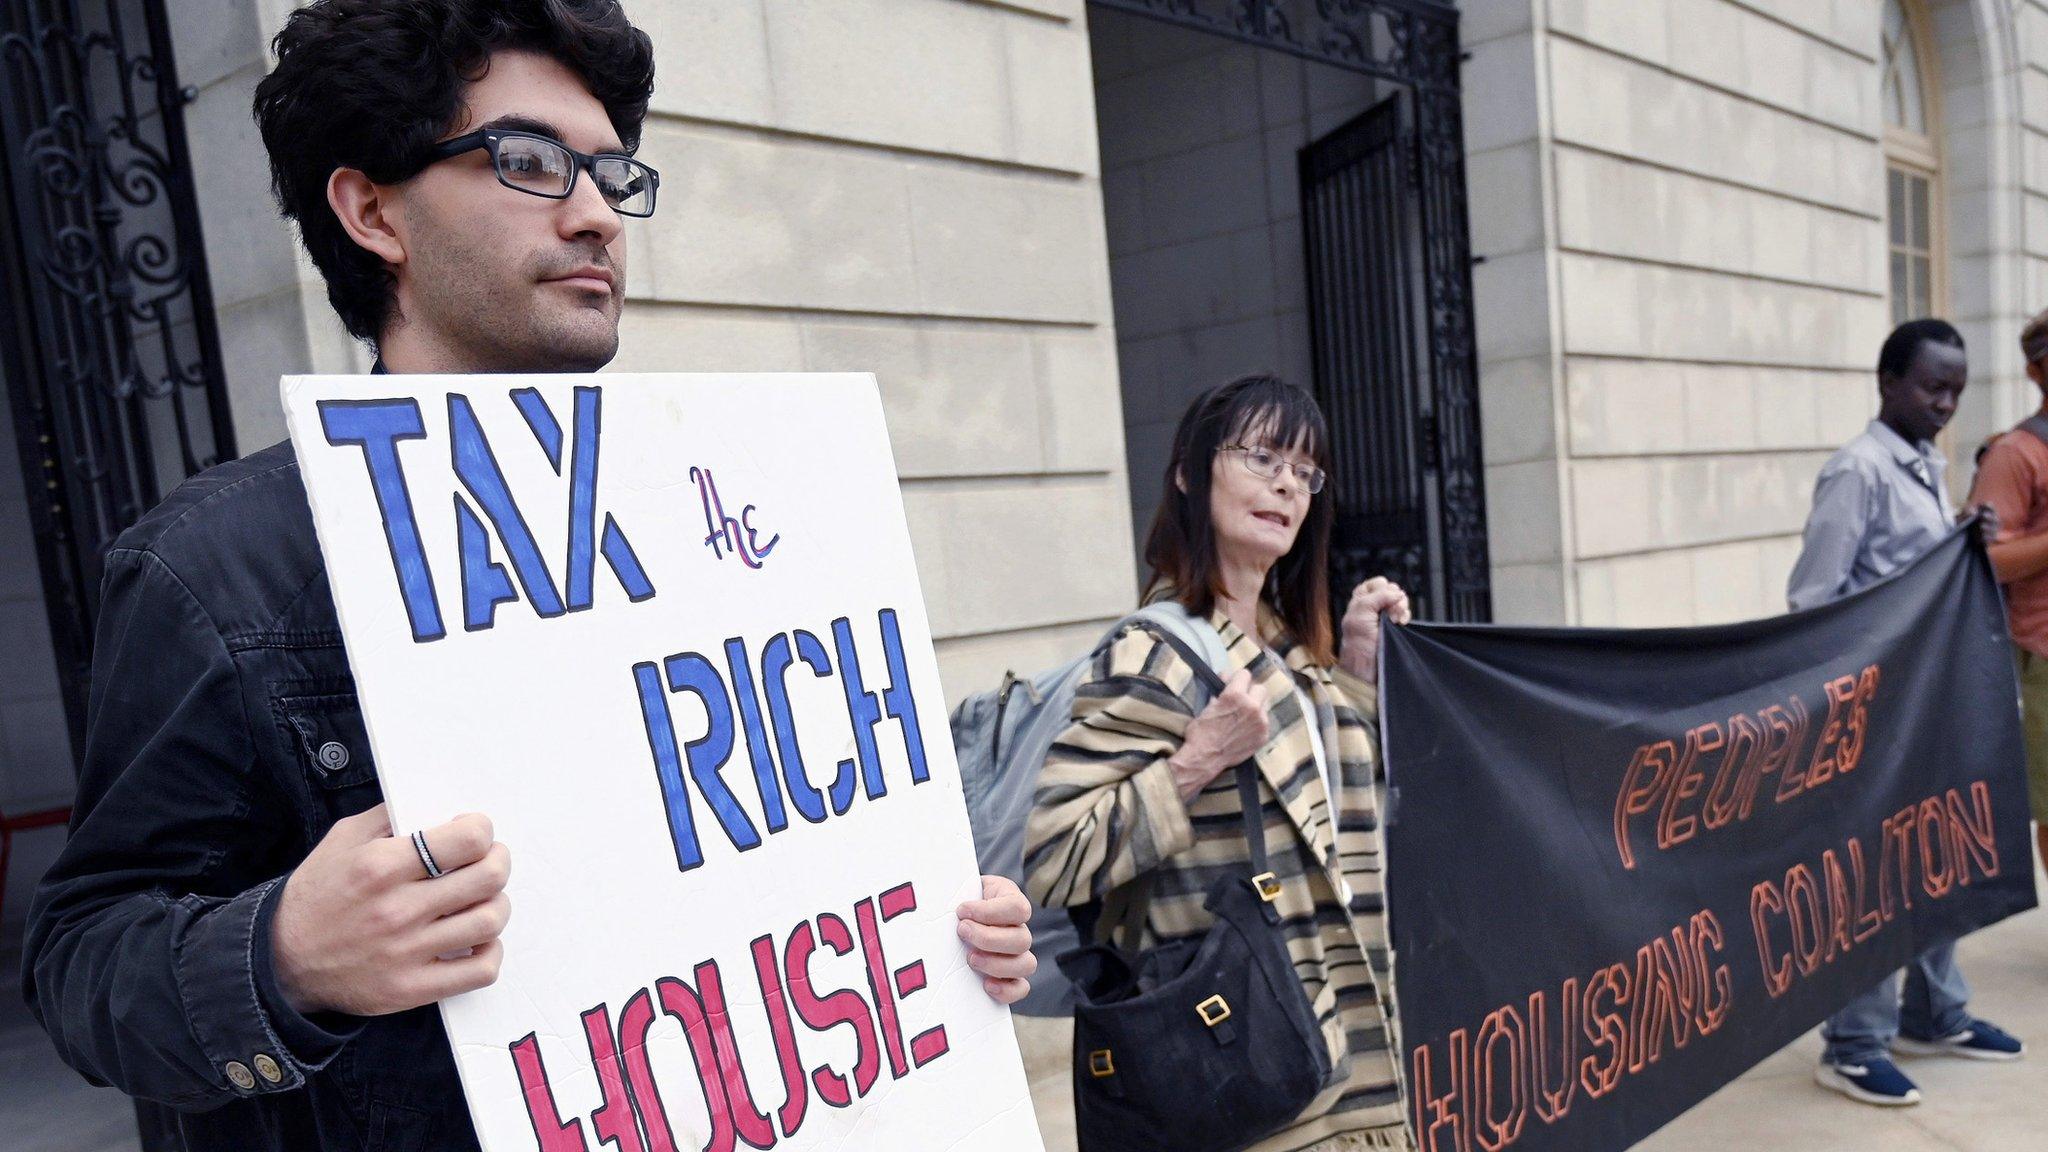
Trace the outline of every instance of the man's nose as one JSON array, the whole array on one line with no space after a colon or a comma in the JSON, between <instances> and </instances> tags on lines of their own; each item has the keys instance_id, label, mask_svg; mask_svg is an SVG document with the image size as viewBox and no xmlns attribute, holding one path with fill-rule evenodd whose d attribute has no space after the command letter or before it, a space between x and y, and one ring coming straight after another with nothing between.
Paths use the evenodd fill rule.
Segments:
<instances>
[{"instance_id":1,"label":"man's nose","mask_svg":"<svg viewBox=\"0 0 2048 1152\"><path fill-rule=\"evenodd\" d=\"M594 236L607 246L619 235L623 227L621 217L601 192L594 177L583 171L560 209L560 227L565 237Z\"/></svg>"}]
</instances>

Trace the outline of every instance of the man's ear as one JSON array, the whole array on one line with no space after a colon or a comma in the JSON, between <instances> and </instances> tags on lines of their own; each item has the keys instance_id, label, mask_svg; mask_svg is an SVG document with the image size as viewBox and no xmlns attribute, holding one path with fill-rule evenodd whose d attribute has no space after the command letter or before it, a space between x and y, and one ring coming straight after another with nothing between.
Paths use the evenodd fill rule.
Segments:
<instances>
[{"instance_id":1,"label":"man's ear","mask_svg":"<svg viewBox=\"0 0 2048 1152\"><path fill-rule=\"evenodd\" d=\"M402 265L406 258L406 248L391 219L392 204L386 189L373 182L360 170L343 167L337 169L330 175L327 186L327 198L331 209L354 243L391 265Z\"/></svg>"}]
</instances>

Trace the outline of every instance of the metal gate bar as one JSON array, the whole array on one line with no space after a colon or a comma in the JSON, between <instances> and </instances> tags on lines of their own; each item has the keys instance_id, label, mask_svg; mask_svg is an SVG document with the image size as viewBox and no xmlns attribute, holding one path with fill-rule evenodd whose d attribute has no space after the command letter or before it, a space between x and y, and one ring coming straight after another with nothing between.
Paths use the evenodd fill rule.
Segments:
<instances>
[{"instance_id":1,"label":"metal gate bar","mask_svg":"<svg viewBox=\"0 0 2048 1152\"><path fill-rule=\"evenodd\" d=\"M177 86L163 0L0 0L0 267L0 365L12 410L75 755L80 748L102 553L114 538L183 477L235 453L182 112L190 93Z\"/></svg>"}]
</instances>

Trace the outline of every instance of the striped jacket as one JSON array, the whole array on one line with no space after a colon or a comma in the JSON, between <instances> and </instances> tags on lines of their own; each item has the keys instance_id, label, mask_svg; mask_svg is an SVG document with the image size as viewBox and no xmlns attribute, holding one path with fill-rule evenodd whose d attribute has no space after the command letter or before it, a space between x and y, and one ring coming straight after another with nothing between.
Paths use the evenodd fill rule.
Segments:
<instances>
[{"instance_id":1,"label":"striped jacket","mask_svg":"<svg viewBox=\"0 0 2048 1152\"><path fill-rule=\"evenodd\" d=\"M1247 667L1266 692L1273 736L1256 758L1270 864L1283 884L1278 903L1289 950L1339 1074L1291 1126L1256 1145L1253 1152L1291 1152L1343 1133L1348 1147L1411 1149L1403 1123L1379 841L1376 758L1376 689L1338 669L1318 666L1285 634L1274 643L1277 661L1217 610L1211 618L1230 654L1224 679ZM1026 838L1025 885L1034 902L1067 907L1102 897L1146 872L1155 874L1142 945L1205 934L1212 923L1202 900L1217 877L1250 874L1234 772L1223 772L1189 803L1181 800L1166 762L1209 693L1171 646L1132 626L1101 650L1075 696L1073 724L1055 741L1041 772ZM1312 750L1296 684L1313 700L1316 724L1340 782L1335 819Z\"/></svg>"}]
</instances>

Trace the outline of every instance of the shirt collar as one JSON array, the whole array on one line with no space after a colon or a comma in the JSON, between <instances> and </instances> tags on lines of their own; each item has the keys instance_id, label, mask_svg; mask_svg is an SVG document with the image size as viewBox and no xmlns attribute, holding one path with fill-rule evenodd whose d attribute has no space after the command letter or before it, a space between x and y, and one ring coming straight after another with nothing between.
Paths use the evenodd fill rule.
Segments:
<instances>
[{"instance_id":1,"label":"shirt collar","mask_svg":"<svg viewBox=\"0 0 2048 1152\"><path fill-rule=\"evenodd\" d=\"M374 361L369 372L374 375L378 375L389 374L388 370L379 355Z\"/></svg>"},{"instance_id":2,"label":"shirt collar","mask_svg":"<svg viewBox=\"0 0 2048 1152\"><path fill-rule=\"evenodd\" d=\"M1892 428L1880 419L1872 419L1867 427L1868 434L1889 452L1898 463L1918 474L1923 470L1928 470L1937 475L1942 471L1946 462L1939 450L1932 444L1924 441L1918 444L1910 444Z\"/></svg>"},{"instance_id":3,"label":"shirt collar","mask_svg":"<svg viewBox=\"0 0 2048 1152\"><path fill-rule=\"evenodd\" d=\"M1940 451L1931 443L1910 444L1893 429L1881 420L1874 419L1869 424L1867 434L1890 454L1898 465L1912 477L1920 487L1932 493L1945 504L1944 474L1947 462Z\"/></svg>"}]
</instances>

